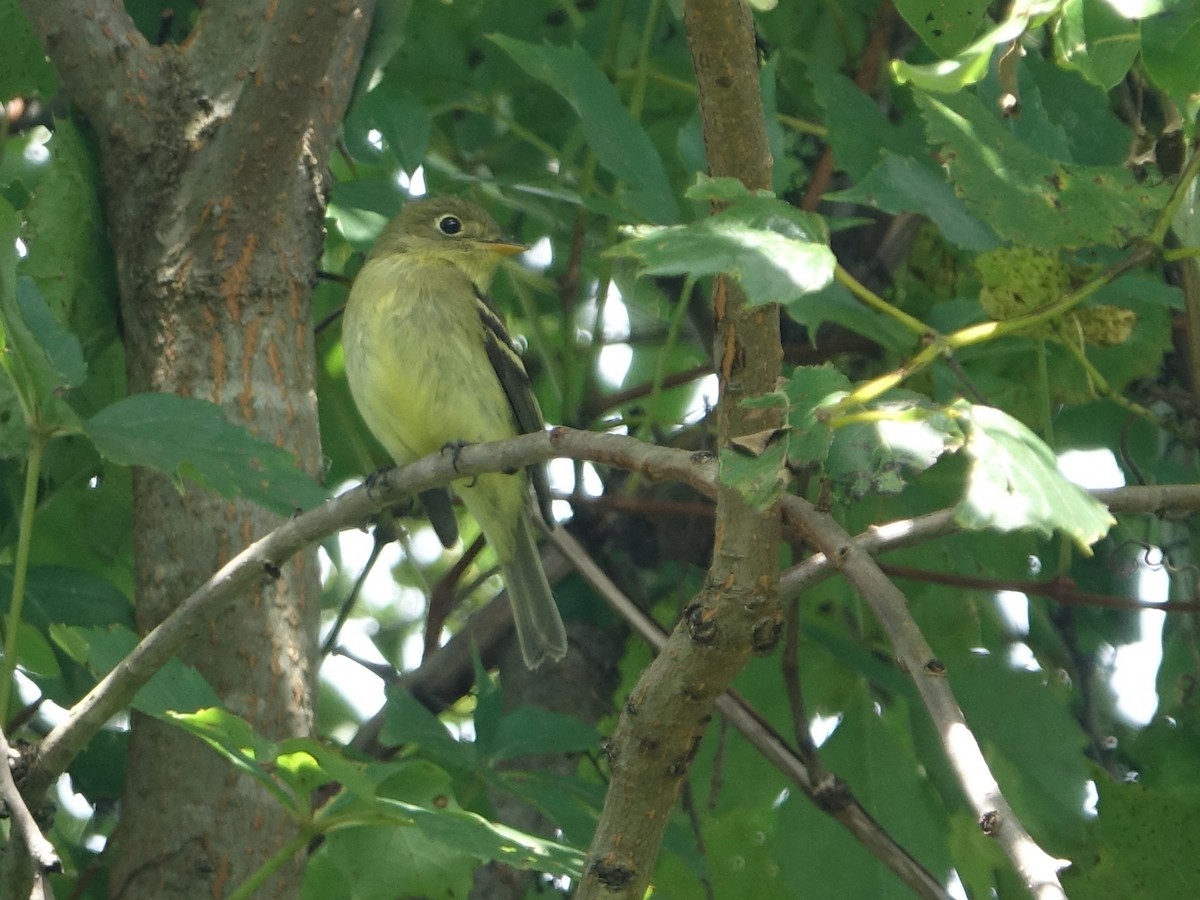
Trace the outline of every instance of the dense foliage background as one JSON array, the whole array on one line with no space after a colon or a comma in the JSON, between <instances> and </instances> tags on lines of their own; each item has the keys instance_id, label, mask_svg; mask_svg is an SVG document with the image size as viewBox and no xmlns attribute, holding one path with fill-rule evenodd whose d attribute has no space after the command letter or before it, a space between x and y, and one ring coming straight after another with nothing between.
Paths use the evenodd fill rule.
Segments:
<instances>
[{"instance_id":1,"label":"dense foliage background","mask_svg":"<svg viewBox=\"0 0 1200 900\"><path fill-rule=\"evenodd\" d=\"M567 543L546 554L573 646L562 666L527 674L513 651L489 556L464 518L465 547L443 553L419 519L389 516L373 530L391 589L357 592L364 541L332 538L383 502L363 495L337 519L292 519L285 556L254 556L255 580L305 545L324 540L323 652L331 655L313 734L257 732L213 677L163 651L119 683L116 703L190 733L268 793L295 830L272 834L250 881L190 869L199 896L248 896L270 874L273 896L380 898L550 895L581 881L627 892L610 849L639 811L599 820L616 754L600 737L622 728L656 740L674 721L636 722L639 704L669 679L670 661L647 676L646 616L702 645L694 598L711 593L715 475L753 511L787 510L779 610L720 674L735 687L688 756L658 775L678 796L647 878L661 897L837 898L1062 896L1042 866L1020 863L1020 824L1061 871L1069 897L1191 897L1200 874L1196 491L1200 366L1200 211L1197 198L1200 7L1183 0L757 2L753 49L772 161L770 191L752 191L711 163L697 93L724 89L696 77L698 2L395 2L379 5L343 121L311 124L333 139L322 258L299 258L295 305L319 402L322 485L356 482L388 461L358 420L346 389L336 313L372 239L412 193L458 193L480 200L531 252L495 284L549 423L680 450L667 457L585 435L552 468ZM285 517L323 502L286 425L252 437L218 394L129 393L125 344L131 332L114 198L140 185L113 178L111 140L70 91L71 49L13 0L0 0L0 325L0 593L8 601L0 698L8 742L29 741L25 794L64 866L47 880L56 897L106 897L123 842L106 843L145 770L127 760L128 718L81 720L79 702L153 624L136 617L130 465L165 472L187 496L241 497ZM710 413L733 346L713 339L727 291L741 289L754 317L782 316L780 381L754 402L787 422L725 434ZM186 60L211 32L263 14L258 5L123 3L144 44ZM921 633L881 616L891 596L831 573L839 529L868 536ZM952 690L1012 813L970 799L987 777L956 756L947 709L928 714L930 679ZM50 3L63 34L123 4ZM254 73L255 60L206 44L213 67ZM374 718L346 694L387 685L387 707ZM21 884L22 844L12 824L5 883ZM246 329L230 303L213 309L213 333ZM266 116L239 144L251 157L274 127ZM216 827L207 836L214 858L243 851ZM705 687L684 681L668 698L680 710ZM56 815L40 795L65 768ZM226 562L266 530L249 530L220 557ZM197 183L224 197L221 167ZM132 88L105 120L139 105ZM934 655L911 667L923 635ZM318 181L297 160L287 178ZM185 225L211 213L176 208ZM254 294L230 278L228 298ZM204 585L176 584L178 601Z\"/></svg>"}]
</instances>

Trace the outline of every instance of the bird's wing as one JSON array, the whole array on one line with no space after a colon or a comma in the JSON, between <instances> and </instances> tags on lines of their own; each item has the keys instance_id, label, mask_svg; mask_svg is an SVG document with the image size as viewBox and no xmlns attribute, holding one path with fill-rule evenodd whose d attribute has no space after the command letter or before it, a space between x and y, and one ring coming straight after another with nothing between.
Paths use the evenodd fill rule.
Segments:
<instances>
[{"instance_id":1,"label":"bird's wing","mask_svg":"<svg viewBox=\"0 0 1200 900\"><path fill-rule=\"evenodd\" d=\"M515 345L508 333L501 314L487 295L476 292L478 314L483 326L486 352L514 414L518 430L522 433L536 433L544 430L544 421L531 387L530 379ZM548 478L545 465L539 464L528 467L542 516L549 527L553 526Z\"/></svg>"}]
</instances>

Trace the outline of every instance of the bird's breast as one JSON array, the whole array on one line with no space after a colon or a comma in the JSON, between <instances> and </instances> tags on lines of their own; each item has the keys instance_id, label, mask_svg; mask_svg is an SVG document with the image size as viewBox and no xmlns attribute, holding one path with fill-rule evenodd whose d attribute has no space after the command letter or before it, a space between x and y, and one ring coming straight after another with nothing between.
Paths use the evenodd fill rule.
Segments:
<instances>
[{"instance_id":1,"label":"bird's breast","mask_svg":"<svg viewBox=\"0 0 1200 900\"><path fill-rule=\"evenodd\" d=\"M368 426L397 462L405 462L438 451L451 441L482 442L512 436L516 431L509 403L488 358L473 287L468 278L449 267L405 265L402 259L375 259L367 264L356 280L346 309L343 334L347 375L354 398Z\"/></svg>"}]
</instances>

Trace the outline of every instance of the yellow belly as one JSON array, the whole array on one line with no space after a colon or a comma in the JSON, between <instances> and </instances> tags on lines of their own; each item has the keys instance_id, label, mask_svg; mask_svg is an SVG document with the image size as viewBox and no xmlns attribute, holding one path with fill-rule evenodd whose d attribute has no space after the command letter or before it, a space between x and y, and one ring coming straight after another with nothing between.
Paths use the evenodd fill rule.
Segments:
<instances>
[{"instance_id":1,"label":"yellow belly","mask_svg":"<svg viewBox=\"0 0 1200 900\"><path fill-rule=\"evenodd\" d=\"M342 325L346 372L353 397L367 426L397 463L403 464L440 450L452 441L475 443L505 439L518 433L511 407L487 355L472 284L455 270L441 271L436 263L413 266L396 259L370 260L354 283ZM525 476L494 474L454 486L502 559L508 555L511 532L525 505Z\"/></svg>"}]
</instances>

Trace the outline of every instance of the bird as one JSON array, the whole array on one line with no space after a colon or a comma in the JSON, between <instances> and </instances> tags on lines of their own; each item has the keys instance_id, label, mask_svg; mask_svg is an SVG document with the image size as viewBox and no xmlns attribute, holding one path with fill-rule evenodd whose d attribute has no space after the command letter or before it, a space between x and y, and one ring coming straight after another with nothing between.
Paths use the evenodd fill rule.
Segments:
<instances>
[{"instance_id":1,"label":"bird","mask_svg":"<svg viewBox=\"0 0 1200 900\"><path fill-rule=\"evenodd\" d=\"M349 291L343 323L345 369L352 397L368 428L398 465L466 443L494 441L544 430L544 421L524 364L488 291L501 259L529 248L505 237L486 209L458 196L411 200L381 232ZM522 657L530 670L565 657L568 648L565 629L538 555L529 486L532 481L544 521L552 527L547 472L541 464L513 473L488 473L456 482L453 487L496 554L512 608ZM419 495L437 534L448 547L457 540L457 523L444 488Z\"/></svg>"}]
</instances>

